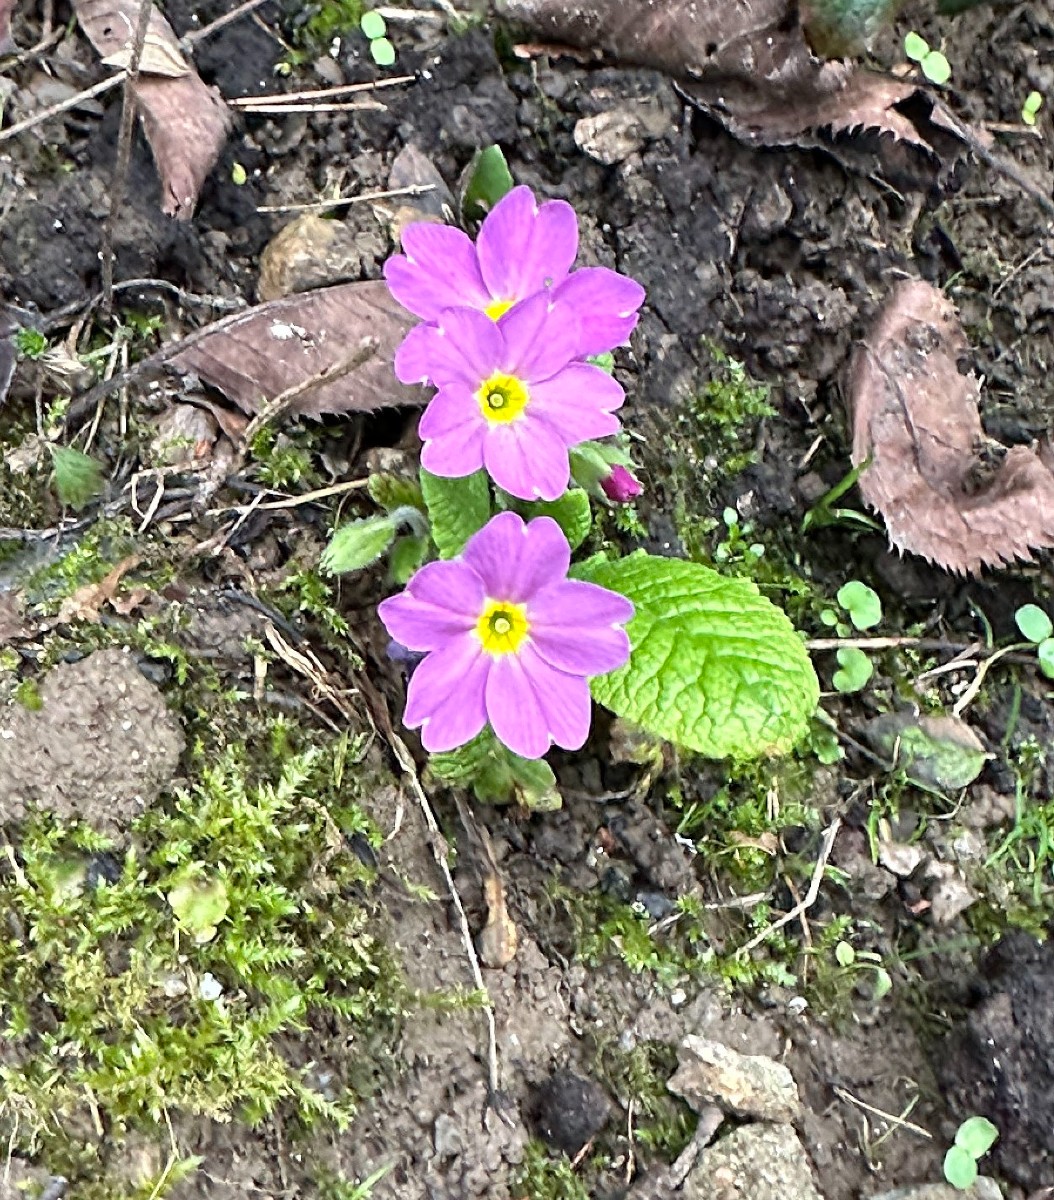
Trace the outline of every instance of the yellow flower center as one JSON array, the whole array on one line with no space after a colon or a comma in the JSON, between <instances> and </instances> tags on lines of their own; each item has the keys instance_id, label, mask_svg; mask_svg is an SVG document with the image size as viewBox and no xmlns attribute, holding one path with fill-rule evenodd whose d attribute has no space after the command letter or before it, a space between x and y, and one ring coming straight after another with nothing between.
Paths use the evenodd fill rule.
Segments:
<instances>
[{"instance_id":1,"label":"yellow flower center","mask_svg":"<svg viewBox=\"0 0 1054 1200\"><path fill-rule=\"evenodd\" d=\"M516 652L528 634L529 628L525 605L488 599L477 622L476 632L485 652L494 656L499 656Z\"/></svg>"},{"instance_id":2,"label":"yellow flower center","mask_svg":"<svg viewBox=\"0 0 1054 1200\"><path fill-rule=\"evenodd\" d=\"M498 423L509 423L520 417L528 403L529 395L526 383L515 377L498 373L483 382L476 395L482 414L487 420Z\"/></svg>"},{"instance_id":3,"label":"yellow flower center","mask_svg":"<svg viewBox=\"0 0 1054 1200\"><path fill-rule=\"evenodd\" d=\"M499 320L507 311L513 307L514 300L495 300L484 309L485 314L494 321Z\"/></svg>"}]
</instances>

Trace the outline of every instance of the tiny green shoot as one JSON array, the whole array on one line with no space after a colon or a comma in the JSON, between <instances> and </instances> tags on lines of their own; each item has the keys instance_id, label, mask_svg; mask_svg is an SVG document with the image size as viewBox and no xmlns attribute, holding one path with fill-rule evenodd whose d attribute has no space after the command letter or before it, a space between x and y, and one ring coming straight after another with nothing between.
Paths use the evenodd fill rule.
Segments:
<instances>
[{"instance_id":1,"label":"tiny green shoot","mask_svg":"<svg viewBox=\"0 0 1054 1200\"><path fill-rule=\"evenodd\" d=\"M913 30L904 37L904 51L907 58L918 64L924 75L931 83L939 86L947 83L951 76L951 66L947 58L941 51L932 49L924 38Z\"/></svg>"},{"instance_id":2,"label":"tiny green shoot","mask_svg":"<svg viewBox=\"0 0 1054 1200\"><path fill-rule=\"evenodd\" d=\"M360 29L368 40L371 56L376 64L383 67L388 67L394 65L396 57L394 46L387 36L387 27L384 17L377 11L367 11L362 14L360 21Z\"/></svg>"},{"instance_id":3,"label":"tiny green shoot","mask_svg":"<svg viewBox=\"0 0 1054 1200\"><path fill-rule=\"evenodd\" d=\"M948 1151L944 1160L944 1173L946 1181L956 1189L965 1191L970 1189L978 1178L978 1160L987 1154L999 1136L997 1127L984 1117L974 1116L964 1121L957 1131L954 1144Z\"/></svg>"},{"instance_id":4,"label":"tiny green shoot","mask_svg":"<svg viewBox=\"0 0 1054 1200\"><path fill-rule=\"evenodd\" d=\"M247 181L248 175L245 167L239 162L235 162L232 166L231 171L231 180L235 186L243 186Z\"/></svg>"},{"instance_id":5,"label":"tiny green shoot","mask_svg":"<svg viewBox=\"0 0 1054 1200\"><path fill-rule=\"evenodd\" d=\"M841 693L849 694L861 691L871 679L874 669L870 658L859 648L850 646L839 649L836 654L839 665L832 678L833 687Z\"/></svg>"},{"instance_id":6,"label":"tiny green shoot","mask_svg":"<svg viewBox=\"0 0 1054 1200\"><path fill-rule=\"evenodd\" d=\"M880 598L872 588L857 580L850 580L840 588L837 594L837 601L846 610L854 627L860 631L871 629L882 620L882 607Z\"/></svg>"},{"instance_id":7,"label":"tiny green shoot","mask_svg":"<svg viewBox=\"0 0 1054 1200\"><path fill-rule=\"evenodd\" d=\"M1043 103L1043 96L1037 91L1033 90L1027 96L1022 106L1021 113L1021 119L1023 123L1029 126L1035 126L1038 113Z\"/></svg>"},{"instance_id":8,"label":"tiny green shoot","mask_svg":"<svg viewBox=\"0 0 1054 1200\"><path fill-rule=\"evenodd\" d=\"M1015 612L1015 621L1022 635L1035 646L1040 670L1046 677L1054 679L1054 623L1045 611L1035 604L1025 604Z\"/></svg>"},{"instance_id":9,"label":"tiny green shoot","mask_svg":"<svg viewBox=\"0 0 1054 1200\"><path fill-rule=\"evenodd\" d=\"M40 331L29 327L21 327L15 333L14 341L17 352L20 357L35 360L40 360L49 348L47 337Z\"/></svg>"}]
</instances>

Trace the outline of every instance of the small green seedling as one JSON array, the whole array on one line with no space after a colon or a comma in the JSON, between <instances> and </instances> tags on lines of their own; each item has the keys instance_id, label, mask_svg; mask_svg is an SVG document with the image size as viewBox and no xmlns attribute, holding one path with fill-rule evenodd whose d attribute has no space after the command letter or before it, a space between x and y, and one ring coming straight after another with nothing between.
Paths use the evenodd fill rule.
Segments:
<instances>
[{"instance_id":1,"label":"small green seedling","mask_svg":"<svg viewBox=\"0 0 1054 1200\"><path fill-rule=\"evenodd\" d=\"M1027 96L1022 106L1021 113L1021 118L1023 123L1029 126L1035 126L1037 117L1039 110L1043 104L1043 96L1038 92L1033 90Z\"/></svg>"},{"instance_id":2,"label":"small green seedling","mask_svg":"<svg viewBox=\"0 0 1054 1200\"><path fill-rule=\"evenodd\" d=\"M1045 611L1034 604L1025 604L1019 608L1015 614L1015 621L1022 635L1035 646L1040 670L1046 677L1054 679L1054 623Z\"/></svg>"},{"instance_id":3,"label":"small green seedling","mask_svg":"<svg viewBox=\"0 0 1054 1200\"><path fill-rule=\"evenodd\" d=\"M93 458L74 448L52 445L51 450L53 467L51 479L54 490L62 504L77 511L84 508L103 490L104 484L100 464Z\"/></svg>"},{"instance_id":4,"label":"small green seedling","mask_svg":"<svg viewBox=\"0 0 1054 1200\"><path fill-rule=\"evenodd\" d=\"M385 67L392 66L395 62L396 56L394 46L387 36L387 27L383 16L375 11L365 11L362 16L360 22L360 29L369 42L371 56L377 65Z\"/></svg>"},{"instance_id":5,"label":"small green seedling","mask_svg":"<svg viewBox=\"0 0 1054 1200\"><path fill-rule=\"evenodd\" d=\"M847 612L854 627L860 631L871 629L882 620L882 607L880 598L872 588L857 580L851 580L842 586L837 593L837 601Z\"/></svg>"},{"instance_id":6,"label":"small green seedling","mask_svg":"<svg viewBox=\"0 0 1054 1200\"><path fill-rule=\"evenodd\" d=\"M235 186L243 186L247 181L248 175L245 167L239 161L232 164L231 173L231 180Z\"/></svg>"},{"instance_id":7,"label":"small green seedling","mask_svg":"<svg viewBox=\"0 0 1054 1200\"><path fill-rule=\"evenodd\" d=\"M978 1178L978 1160L988 1152L999 1136L997 1127L984 1117L974 1116L964 1121L957 1131L954 1144L948 1151L944 1160L944 1174L947 1182L957 1189L965 1191L970 1189Z\"/></svg>"},{"instance_id":8,"label":"small green seedling","mask_svg":"<svg viewBox=\"0 0 1054 1200\"><path fill-rule=\"evenodd\" d=\"M856 647L843 647L837 651L836 655L839 665L832 678L833 687L841 693L850 694L863 690L871 679L874 668L870 659L863 651Z\"/></svg>"},{"instance_id":9,"label":"small green seedling","mask_svg":"<svg viewBox=\"0 0 1054 1200\"><path fill-rule=\"evenodd\" d=\"M951 76L951 66L945 55L938 50L933 50L924 38L912 30L904 38L904 50L908 59L918 64L924 75L930 82L938 86L946 84Z\"/></svg>"},{"instance_id":10,"label":"small green seedling","mask_svg":"<svg viewBox=\"0 0 1054 1200\"><path fill-rule=\"evenodd\" d=\"M872 998L876 1003L885 997L892 989L892 979L888 971L882 964L881 956L871 951L857 951L848 941L842 940L837 943L834 950L835 958L839 966L846 970L867 971L874 971L874 987Z\"/></svg>"}]
</instances>

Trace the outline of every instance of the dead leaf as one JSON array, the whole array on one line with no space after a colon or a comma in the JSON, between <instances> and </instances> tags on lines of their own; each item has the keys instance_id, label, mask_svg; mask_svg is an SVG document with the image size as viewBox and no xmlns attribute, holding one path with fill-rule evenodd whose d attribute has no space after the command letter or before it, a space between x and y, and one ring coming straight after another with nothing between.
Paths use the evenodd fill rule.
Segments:
<instances>
[{"instance_id":1,"label":"dead leaf","mask_svg":"<svg viewBox=\"0 0 1054 1200\"><path fill-rule=\"evenodd\" d=\"M146 41L151 48L147 61L158 67L163 59L167 67L163 74L143 74L134 85L135 100L163 185L162 211L185 221L191 218L199 191L220 154L232 122L229 112L217 89L208 88L191 68L177 78L171 75L174 63L183 61L179 43L167 22L156 9L151 15ZM138 0L73 0L80 25L104 61L128 53L139 10Z\"/></svg>"},{"instance_id":2,"label":"dead leaf","mask_svg":"<svg viewBox=\"0 0 1054 1200\"><path fill-rule=\"evenodd\" d=\"M11 18L16 0L0 0L0 55L14 54L18 52L18 47L13 38L11 31Z\"/></svg>"},{"instance_id":3,"label":"dead leaf","mask_svg":"<svg viewBox=\"0 0 1054 1200\"><path fill-rule=\"evenodd\" d=\"M2 591L0 595L0 645L6 645L13 641L27 636L28 631L25 624L20 595L12 591Z\"/></svg>"},{"instance_id":4,"label":"dead leaf","mask_svg":"<svg viewBox=\"0 0 1054 1200\"><path fill-rule=\"evenodd\" d=\"M860 729L861 738L875 750L892 762L895 768L903 770L909 780L934 788L957 792L974 781L992 756L974 730L959 717L952 715L916 715L908 710L882 714L866 722Z\"/></svg>"},{"instance_id":5,"label":"dead leaf","mask_svg":"<svg viewBox=\"0 0 1054 1200\"><path fill-rule=\"evenodd\" d=\"M518 934L514 924L508 915L502 881L496 871L488 871L483 880L484 899L487 906L487 921L477 937L477 949L483 966L496 969L506 966L514 958L518 948Z\"/></svg>"},{"instance_id":6,"label":"dead leaf","mask_svg":"<svg viewBox=\"0 0 1054 1200\"><path fill-rule=\"evenodd\" d=\"M170 28L165 36L149 29L144 42L140 57L139 69L142 74L173 78L180 78L190 73L191 69L183 56ZM127 44L119 50L101 59L104 65L128 70L131 59L131 45Z\"/></svg>"},{"instance_id":7,"label":"dead leaf","mask_svg":"<svg viewBox=\"0 0 1054 1200\"><path fill-rule=\"evenodd\" d=\"M102 608L108 603L121 615L127 615L149 595L149 590L138 586L120 600L115 599L118 587L124 574L139 564L141 559L134 555L121 560L100 582L81 586L62 602L58 616L59 623L69 623L75 621L99 623Z\"/></svg>"},{"instance_id":8,"label":"dead leaf","mask_svg":"<svg viewBox=\"0 0 1054 1200\"><path fill-rule=\"evenodd\" d=\"M1031 559L1033 549L1054 547L1054 475L1037 452L1021 445L1008 449L986 438L978 413L979 380L971 373L960 373L957 363L970 349L953 305L939 289L917 279L896 285L867 338L856 350L850 370L849 397L853 423L852 462L857 466L871 460L857 482L865 501L883 515L892 545L925 557L954 572L969 573Z\"/></svg>"},{"instance_id":9,"label":"dead leaf","mask_svg":"<svg viewBox=\"0 0 1054 1200\"><path fill-rule=\"evenodd\" d=\"M246 412L254 415L264 403L346 359L349 349L366 337L377 340L377 349L365 363L339 379L317 386L291 407L292 412L314 417L333 413L366 412L385 407L422 405L428 397L424 388L403 386L396 380L391 364L396 348L416 320L393 300L383 281L351 283L288 296L242 311L217 323L216 331L197 340L170 361L176 370L193 373L219 390Z\"/></svg>"}]
</instances>

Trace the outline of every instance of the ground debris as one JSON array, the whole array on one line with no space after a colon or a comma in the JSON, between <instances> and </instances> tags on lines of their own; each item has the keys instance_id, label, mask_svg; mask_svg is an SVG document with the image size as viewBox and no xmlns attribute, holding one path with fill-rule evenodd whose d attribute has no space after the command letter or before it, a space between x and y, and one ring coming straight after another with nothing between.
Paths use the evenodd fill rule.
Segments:
<instances>
[{"instance_id":1,"label":"ground debris","mask_svg":"<svg viewBox=\"0 0 1054 1200\"><path fill-rule=\"evenodd\" d=\"M222 150L231 124L229 110L216 89L208 88L183 58L176 35L159 11L152 12L138 78L134 86L135 99L162 182L163 212L186 221L192 216L200 189ZM125 66L139 10L138 0L74 0L78 21L104 62Z\"/></svg>"},{"instance_id":2,"label":"ground debris","mask_svg":"<svg viewBox=\"0 0 1054 1200\"><path fill-rule=\"evenodd\" d=\"M365 337L376 339L376 350L360 365L341 377L312 388L292 406L292 412L313 417L334 413L365 412L392 406L420 406L426 399L424 389L399 384L390 365L396 348L415 320L393 300L384 282L351 283L302 293L261 304L217 322L215 330L200 337L169 360L177 370L192 373L218 389L247 413L257 413L262 405L342 362L349 348Z\"/></svg>"},{"instance_id":3,"label":"ground debris","mask_svg":"<svg viewBox=\"0 0 1054 1200\"><path fill-rule=\"evenodd\" d=\"M696 1112L712 1105L735 1117L789 1123L799 1116L801 1108L798 1090L790 1071L783 1065L765 1056L741 1054L721 1043L689 1034L681 1045L678 1071L668 1082L668 1089L685 1099Z\"/></svg>"},{"instance_id":4,"label":"ground debris","mask_svg":"<svg viewBox=\"0 0 1054 1200\"><path fill-rule=\"evenodd\" d=\"M787 1124L753 1124L738 1128L703 1151L699 1164L688 1177L682 1194L686 1200L823 1200L815 1186L808 1157L793 1127Z\"/></svg>"},{"instance_id":5,"label":"ground debris","mask_svg":"<svg viewBox=\"0 0 1054 1200\"><path fill-rule=\"evenodd\" d=\"M853 424L852 462L857 466L867 464L859 477L860 494L885 518L889 539L896 548L924 556L952 572L976 574L985 566L1000 567L1017 560L1031 561L1032 550L1054 546L1054 485L1049 448L1004 447L986 438L978 412L979 381L973 373L961 374L957 363L970 350L952 303L940 290L918 279L896 285L870 332L855 353L850 371L849 400Z\"/></svg>"}]
</instances>

